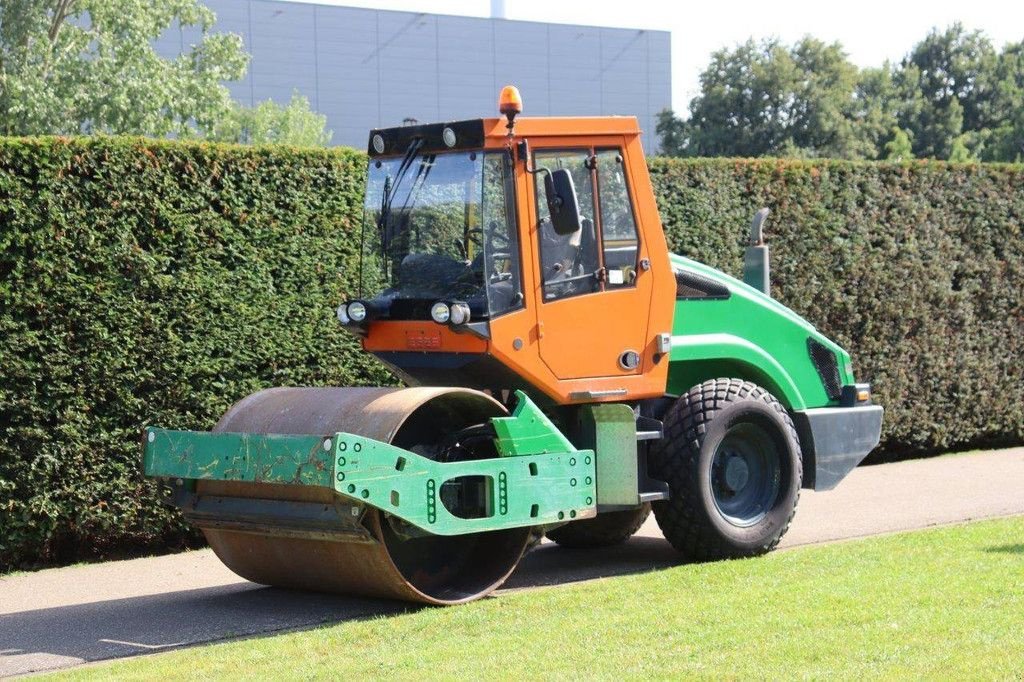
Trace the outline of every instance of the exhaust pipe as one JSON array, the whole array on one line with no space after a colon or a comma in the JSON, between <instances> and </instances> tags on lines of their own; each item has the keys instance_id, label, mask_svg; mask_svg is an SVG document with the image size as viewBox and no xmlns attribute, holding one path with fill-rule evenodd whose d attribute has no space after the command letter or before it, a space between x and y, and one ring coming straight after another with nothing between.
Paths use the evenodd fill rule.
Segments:
<instances>
[{"instance_id":1,"label":"exhaust pipe","mask_svg":"<svg viewBox=\"0 0 1024 682\"><path fill-rule=\"evenodd\" d=\"M750 240L749 244L745 250L744 261L743 282L770 297L770 266L769 247L765 244L763 234L763 226L770 212L769 208L765 207L757 211L751 223Z\"/></svg>"}]
</instances>

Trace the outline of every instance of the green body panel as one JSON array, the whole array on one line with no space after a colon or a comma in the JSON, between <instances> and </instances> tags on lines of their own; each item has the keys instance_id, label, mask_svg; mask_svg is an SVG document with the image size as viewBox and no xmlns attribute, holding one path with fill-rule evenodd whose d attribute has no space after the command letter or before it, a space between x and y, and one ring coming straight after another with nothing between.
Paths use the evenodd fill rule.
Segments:
<instances>
[{"instance_id":1,"label":"green body panel","mask_svg":"<svg viewBox=\"0 0 1024 682\"><path fill-rule=\"evenodd\" d=\"M674 317L668 386L668 393L679 395L704 380L720 377L730 377L750 380L768 389L792 411L838 404L829 398L808 353L807 339L811 337L836 354L841 384L854 382L849 354L818 332L810 323L775 300L740 281L710 267L674 254L671 258L674 269L690 271L724 285L731 292L727 299L677 299Z\"/></svg>"},{"instance_id":2,"label":"green body panel","mask_svg":"<svg viewBox=\"0 0 1024 682\"><path fill-rule=\"evenodd\" d=\"M524 392L518 390L514 393L518 401L511 417L492 418L491 423L497 435L496 443L499 454L503 456L517 456L555 452L569 452L575 449L571 443L536 405L528 397Z\"/></svg>"},{"instance_id":3,"label":"green body panel","mask_svg":"<svg viewBox=\"0 0 1024 682\"><path fill-rule=\"evenodd\" d=\"M195 432L147 428L143 472L150 477L186 480L220 480L327 487L355 502L375 507L435 535L457 535L517 527L549 524L595 516L597 499L595 454L592 450L577 450L522 393L513 416L492 419L504 457L441 463L384 442L353 434L299 435ZM454 516L444 505L444 483L464 477L485 477L471 482L485 491L484 513L479 519Z\"/></svg>"},{"instance_id":4,"label":"green body panel","mask_svg":"<svg viewBox=\"0 0 1024 682\"><path fill-rule=\"evenodd\" d=\"M597 497L599 508L633 507L639 504L638 460L636 434L636 418L631 408L624 404L607 403L580 406L578 431L574 439L579 446L595 451L597 470Z\"/></svg>"},{"instance_id":5,"label":"green body panel","mask_svg":"<svg viewBox=\"0 0 1024 682\"><path fill-rule=\"evenodd\" d=\"M257 483L273 483L333 487L333 454L323 448L323 436L174 431L150 427L146 429L146 443L144 451L144 473L148 476L190 480L228 480Z\"/></svg>"}]
</instances>

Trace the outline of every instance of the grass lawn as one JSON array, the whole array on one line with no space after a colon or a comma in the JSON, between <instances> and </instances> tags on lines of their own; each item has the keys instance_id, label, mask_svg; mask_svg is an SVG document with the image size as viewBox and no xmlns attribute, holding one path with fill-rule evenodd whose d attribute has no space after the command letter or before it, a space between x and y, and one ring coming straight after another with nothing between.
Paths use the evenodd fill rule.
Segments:
<instances>
[{"instance_id":1,"label":"grass lawn","mask_svg":"<svg viewBox=\"0 0 1024 682\"><path fill-rule=\"evenodd\" d=\"M401 615L340 624L307 631L201 647L75 670L58 676L76 679L356 678L595 679L694 677L737 678L1021 678L1024 674L1024 518L1014 518L781 552L759 559L677 567L661 571L513 594L456 607L424 609Z\"/></svg>"}]
</instances>

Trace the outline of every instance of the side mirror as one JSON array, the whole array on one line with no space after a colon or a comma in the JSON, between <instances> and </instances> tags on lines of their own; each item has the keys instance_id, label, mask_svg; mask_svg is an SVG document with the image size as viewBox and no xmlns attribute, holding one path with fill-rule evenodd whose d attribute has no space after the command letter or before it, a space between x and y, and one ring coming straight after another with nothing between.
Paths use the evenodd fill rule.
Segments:
<instances>
[{"instance_id":1,"label":"side mirror","mask_svg":"<svg viewBox=\"0 0 1024 682\"><path fill-rule=\"evenodd\" d=\"M579 231L581 227L577 195L572 177L567 169L557 169L546 174L544 179L546 198L553 228L556 234L563 236L573 234Z\"/></svg>"}]
</instances>

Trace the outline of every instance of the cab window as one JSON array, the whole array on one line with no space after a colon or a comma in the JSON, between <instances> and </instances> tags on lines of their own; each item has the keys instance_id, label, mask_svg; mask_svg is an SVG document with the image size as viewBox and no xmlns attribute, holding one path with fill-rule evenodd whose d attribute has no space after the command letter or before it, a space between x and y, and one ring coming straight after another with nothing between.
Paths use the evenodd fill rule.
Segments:
<instances>
[{"instance_id":1,"label":"cab window","mask_svg":"<svg viewBox=\"0 0 1024 682\"><path fill-rule=\"evenodd\" d=\"M520 269L520 253L515 216L515 189L511 161L506 154L491 153L484 155L481 215L483 252L476 257L483 258L484 270L490 315L494 317L519 307L523 304Z\"/></svg>"},{"instance_id":2,"label":"cab window","mask_svg":"<svg viewBox=\"0 0 1024 682\"><path fill-rule=\"evenodd\" d=\"M632 286L635 280L639 241L626 178L622 155L620 150L597 150L596 157L600 211L600 221L606 286L610 288Z\"/></svg>"},{"instance_id":3,"label":"cab window","mask_svg":"<svg viewBox=\"0 0 1024 682\"><path fill-rule=\"evenodd\" d=\"M581 221L581 230L571 235L559 235L554 231L546 202L543 172L534 174L535 195L538 214L538 236L540 244L541 272L544 302L599 291L599 262L595 223L595 199L589 149L575 150L539 151L534 154L535 167L551 170L566 168L572 176L578 198Z\"/></svg>"}]
</instances>

